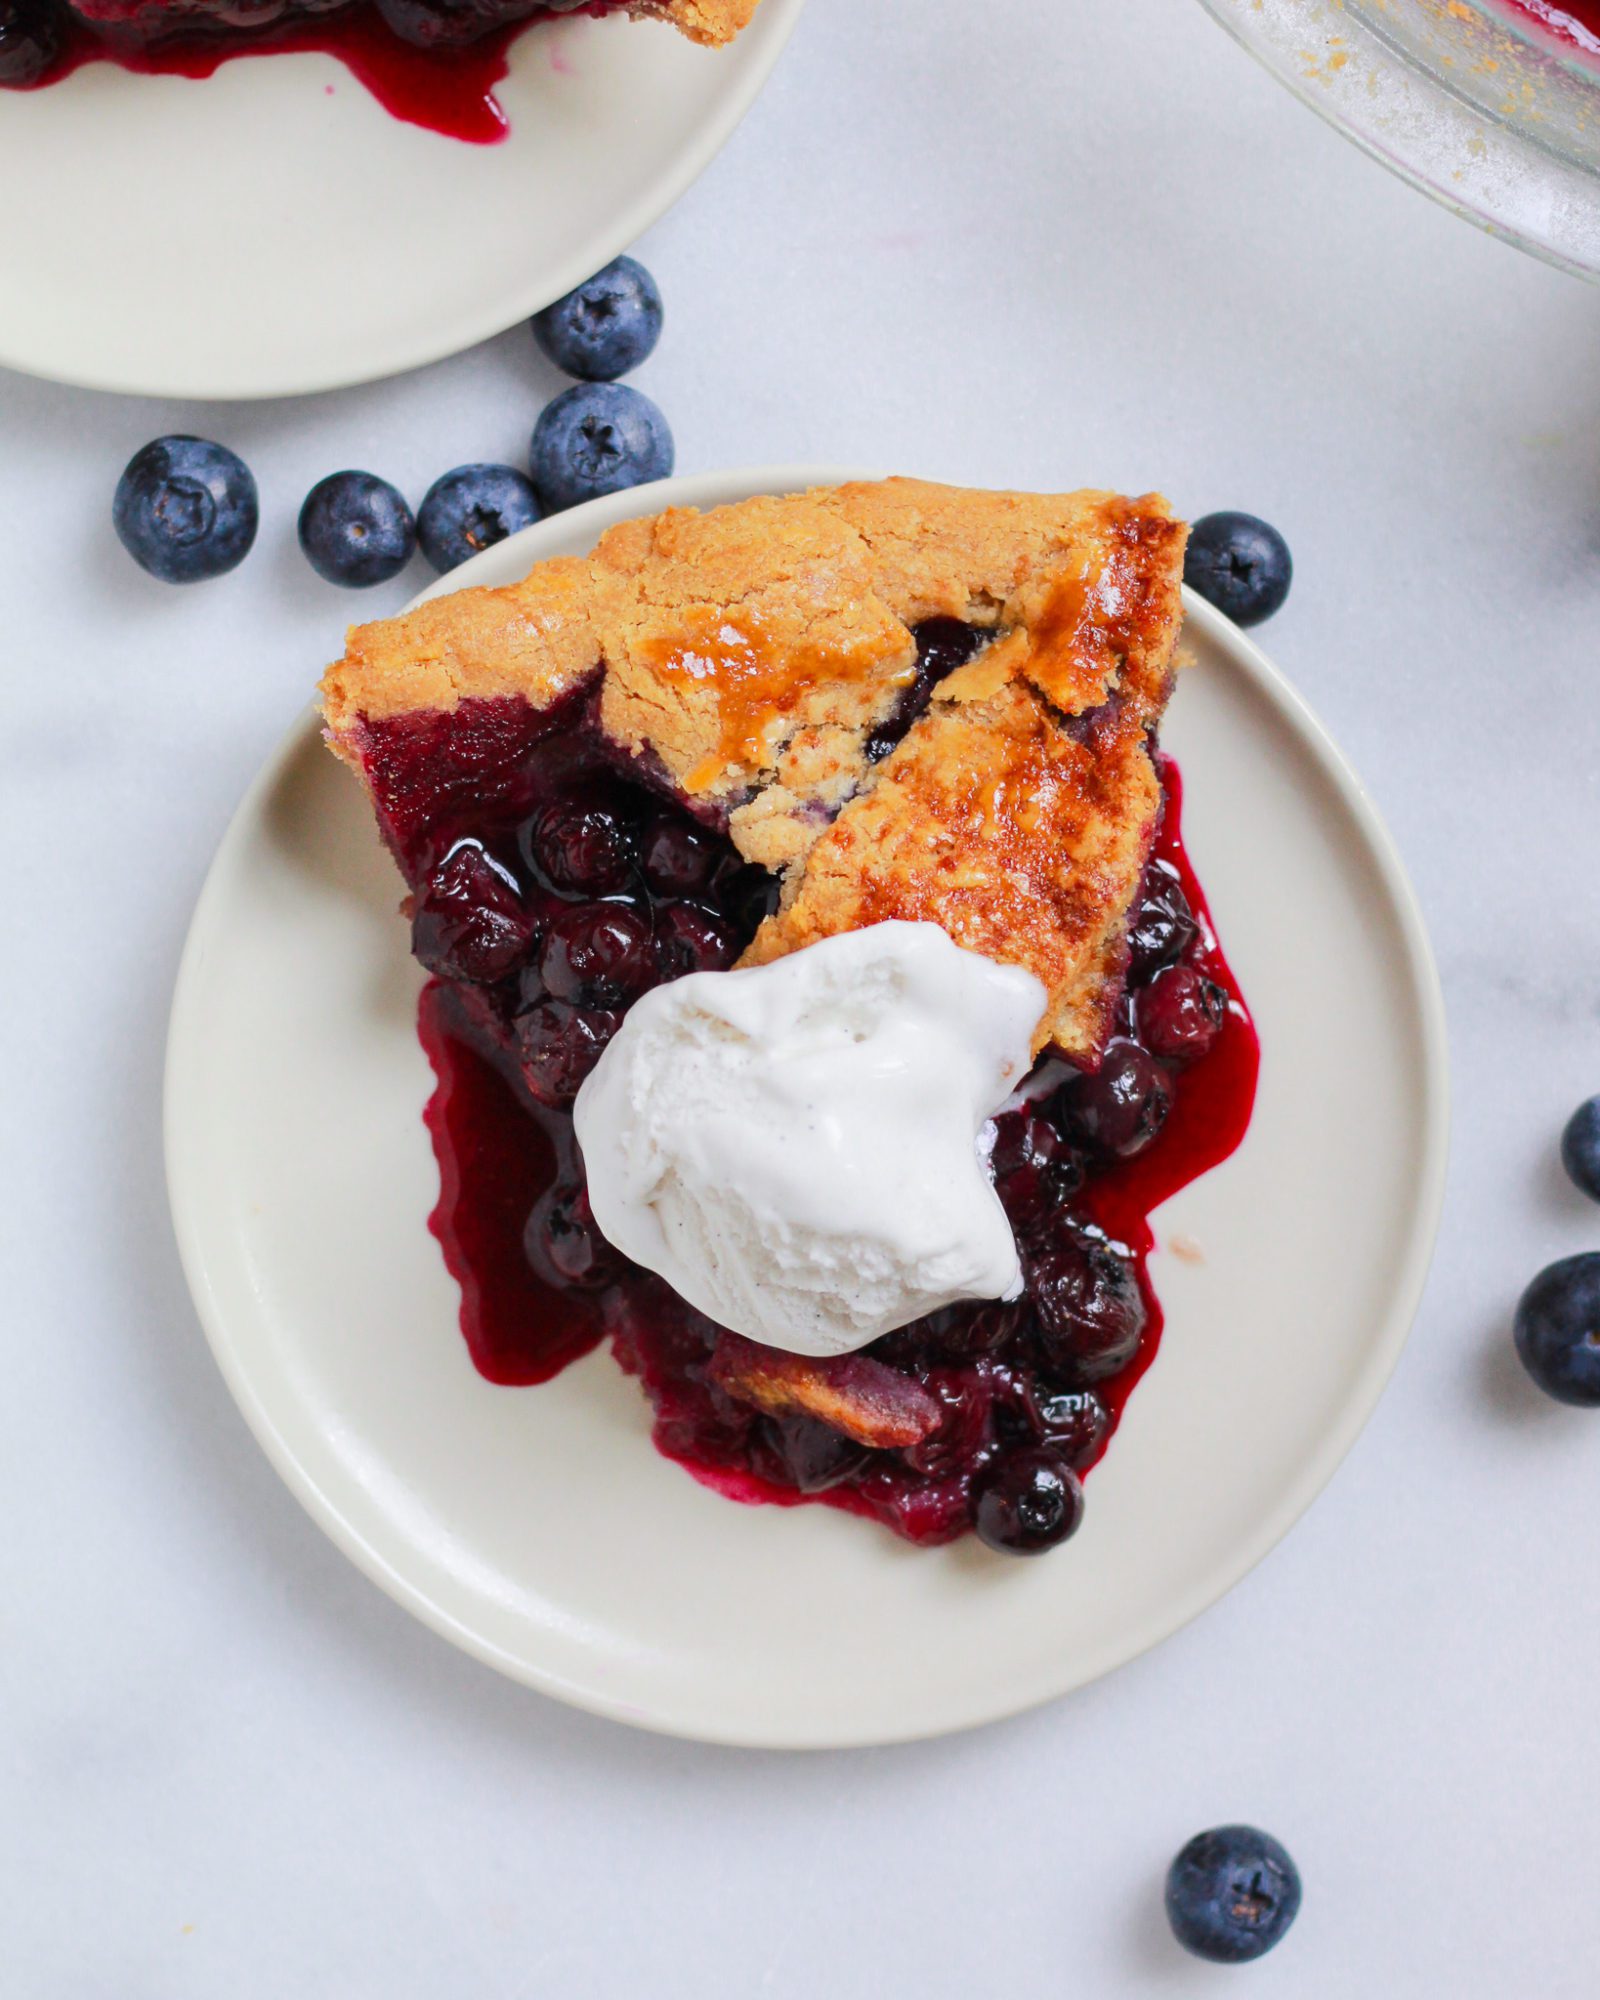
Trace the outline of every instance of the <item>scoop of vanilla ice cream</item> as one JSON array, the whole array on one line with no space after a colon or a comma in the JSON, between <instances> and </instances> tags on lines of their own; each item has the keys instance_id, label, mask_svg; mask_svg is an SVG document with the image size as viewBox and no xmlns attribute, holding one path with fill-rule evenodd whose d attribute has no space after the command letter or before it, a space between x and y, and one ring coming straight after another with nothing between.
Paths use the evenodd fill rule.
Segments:
<instances>
[{"instance_id":1,"label":"scoop of vanilla ice cream","mask_svg":"<svg viewBox=\"0 0 1600 2000\"><path fill-rule=\"evenodd\" d=\"M1031 1037L1047 998L1035 976L961 949L935 924L890 922L823 940L759 968L694 974L653 990L636 1003L577 1097L575 1117L594 1214L606 1238L719 1324L771 1346L814 1357L845 1353L950 1302L1015 1296L1021 1282L1016 1243L987 1171L991 1116L1029 1069Z\"/></svg>"}]
</instances>

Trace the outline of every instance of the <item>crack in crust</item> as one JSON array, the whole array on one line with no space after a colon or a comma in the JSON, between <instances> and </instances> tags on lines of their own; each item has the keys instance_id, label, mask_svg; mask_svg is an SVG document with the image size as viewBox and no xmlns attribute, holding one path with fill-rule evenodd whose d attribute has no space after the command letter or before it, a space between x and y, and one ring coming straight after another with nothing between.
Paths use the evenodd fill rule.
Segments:
<instances>
[{"instance_id":1,"label":"crack in crust","mask_svg":"<svg viewBox=\"0 0 1600 2000\"><path fill-rule=\"evenodd\" d=\"M1153 837L1161 796L1148 745L1171 688L1185 530L1159 496L993 494L897 479L628 521L607 532L589 557L548 561L510 587L459 591L397 619L355 628L322 685L330 744L365 778L364 728L385 718L511 695L541 708L600 673L599 723L611 739L654 765L751 860L785 875L781 907L757 935L745 962L761 963L826 935L894 917L936 921L965 946L1035 971L1050 995L1035 1041L1091 1061L1108 1030L1125 963L1124 925ZM916 674L915 625L950 616L992 631L993 641L939 685L928 708L881 764L870 763L865 743Z\"/></svg>"}]
</instances>

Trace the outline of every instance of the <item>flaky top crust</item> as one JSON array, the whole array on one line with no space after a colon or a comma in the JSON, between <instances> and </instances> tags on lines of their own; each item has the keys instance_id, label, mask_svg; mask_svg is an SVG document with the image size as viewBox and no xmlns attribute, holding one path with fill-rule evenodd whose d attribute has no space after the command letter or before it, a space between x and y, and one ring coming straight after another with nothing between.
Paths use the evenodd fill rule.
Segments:
<instances>
[{"instance_id":1,"label":"flaky top crust","mask_svg":"<svg viewBox=\"0 0 1600 2000\"><path fill-rule=\"evenodd\" d=\"M600 725L621 747L647 758L706 815L722 821L745 857L784 874L784 897L747 954L759 963L825 935L896 916L938 921L959 943L1037 972L1051 996L1037 1039L1089 1058L1104 1035L1120 982L1123 922L1147 855L1161 798L1148 742L1166 701L1178 628L1184 528L1159 496L993 494L894 478L699 511L674 509L609 530L589 557L548 561L512 586L454 592L399 618L356 628L322 686L331 746L363 773L363 731L389 718L513 695L541 708L598 676ZM936 689L927 710L883 762L871 763L865 745L916 675L915 625L941 615L993 630L994 640Z\"/></svg>"}]
</instances>

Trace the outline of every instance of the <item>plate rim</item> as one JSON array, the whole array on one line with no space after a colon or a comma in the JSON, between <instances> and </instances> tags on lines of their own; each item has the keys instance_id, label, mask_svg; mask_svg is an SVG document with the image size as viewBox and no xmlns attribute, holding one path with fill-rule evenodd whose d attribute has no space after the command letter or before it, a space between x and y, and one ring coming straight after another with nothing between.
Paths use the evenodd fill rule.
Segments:
<instances>
[{"instance_id":1,"label":"plate rim","mask_svg":"<svg viewBox=\"0 0 1600 2000\"><path fill-rule=\"evenodd\" d=\"M500 302L456 324L447 335L401 340L392 350L376 341L382 358L357 368L257 370L235 379L222 367L208 374L124 371L115 366L60 366L12 343L0 323L0 368L66 387L151 399L243 404L364 387L451 358L503 333L563 295L627 250L689 190L731 138L768 81L796 28L806 0L765 0L739 41L752 40L757 54L734 72L734 82L715 99L715 108L676 154L668 171L647 177L630 202L587 240L590 247L549 266L543 276L496 295ZM618 20L612 30L637 32L640 24ZM704 50L707 60L715 60L727 50ZM459 144L445 136L439 143Z\"/></svg>"},{"instance_id":2,"label":"plate rim","mask_svg":"<svg viewBox=\"0 0 1600 2000\"><path fill-rule=\"evenodd\" d=\"M213 1288L196 1202L185 1193L183 1048L193 1015L211 904L220 899L233 842L320 723L316 705L302 711L253 778L218 843L193 910L174 983L163 1062L163 1153L168 1205L182 1268L208 1346L240 1414L276 1472L315 1523L367 1578L437 1635L515 1682L612 1721L678 1739L741 1748L787 1750L852 1749L932 1739L1016 1716L1092 1683L1162 1643L1222 1599L1280 1543L1324 1490L1364 1429L1390 1380L1413 1325L1431 1265L1445 1196L1450 1124L1448 1026L1442 990L1421 910L1395 843L1363 783L1304 697L1246 634L1184 586L1185 617L1220 649L1290 727L1357 827L1403 943L1403 969L1420 1036L1420 1169L1404 1248L1384 1312L1338 1415L1252 1534L1241 1538L1222 1561L1084 1670L1053 1677L1045 1673L992 1699L970 1698L944 1719L895 1730L843 1726L719 1727L713 1714L664 1710L571 1680L484 1637L382 1555L319 1483L258 1397ZM475 567L498 572L512 552L539 561L541 544L568 540L575 523L597 536L614 523L670 505L717 505L748 494L789 492L882 474L847 468L790 465L732 469L670 479L585 504L535 524L427 587L414 604L468 585Z\"/></svg>"}]
</instances>

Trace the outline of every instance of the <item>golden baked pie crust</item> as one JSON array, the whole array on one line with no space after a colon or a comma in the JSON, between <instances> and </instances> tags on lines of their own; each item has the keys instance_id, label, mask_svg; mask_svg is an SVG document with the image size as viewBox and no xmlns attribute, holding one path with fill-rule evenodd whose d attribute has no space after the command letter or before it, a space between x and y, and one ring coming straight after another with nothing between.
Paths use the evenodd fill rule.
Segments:
<instances>
[{"instance_id":1,"label":"golden baked pie crust","mask_svg":"<svg viewBox=\"0 0 1600 2000\"><path fill-rule=\"evenodd\" d=\"M1050 996L1036 1039L1090 1060L1104 1038L1121 984L1124 924L1149 852L1161 799L1149 743L1169 695L1179 625L1184 528L1159 496L982 492L899 478L747 501L705 512L677 508L612 528L588 557L546 561L515 585L456 592L394 619L354 628L322 685L330 744L362 775L368 725L473 700L518 697L539 708L598 678L600 725L615 742L650 759L701 812L722 821L746 858L783 874L781 907L756 936L745 962L760 963L826 935L895 917L938 922L961 944L1036 972ZM995 639L937 687L927 708L887 757L873 763L866 745L916 674L915 625L938 616L992 629Z\"/></svg>"}]
</instances>

